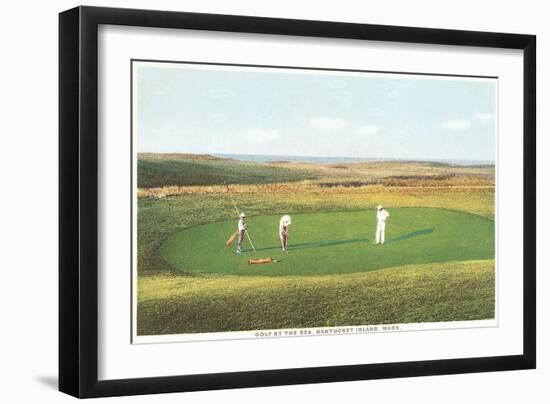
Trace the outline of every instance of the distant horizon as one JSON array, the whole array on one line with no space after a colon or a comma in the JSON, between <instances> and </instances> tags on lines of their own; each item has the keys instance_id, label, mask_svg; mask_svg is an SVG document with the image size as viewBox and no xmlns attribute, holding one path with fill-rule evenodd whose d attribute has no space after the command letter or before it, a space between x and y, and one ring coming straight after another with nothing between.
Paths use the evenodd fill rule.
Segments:
<instances>
[{"instance_id":1,"label":"distant horizon","mask_svg":"<svg viewBox=\"0 0 550 404\"><path fill-rule=\"evenodd\" d=\"M241 161L264 162L280 161L299 162L305 162L323 164L346 162L350 163L357 162L393 161L414 162L425 162L444 163L467 166L470 165L484 165L495 166L495 161L491 160L475 159L463 159L459 158L455 159L427 158L403 158L381 157L365 157L343 156L329 156L278 154L261 154L239 153L221 153L199 152L167 152L139 151L138 154L154 154L167 155L171 154L178 155L206 155L214 157L231 158Z\"/></svg>"}]
</instances>

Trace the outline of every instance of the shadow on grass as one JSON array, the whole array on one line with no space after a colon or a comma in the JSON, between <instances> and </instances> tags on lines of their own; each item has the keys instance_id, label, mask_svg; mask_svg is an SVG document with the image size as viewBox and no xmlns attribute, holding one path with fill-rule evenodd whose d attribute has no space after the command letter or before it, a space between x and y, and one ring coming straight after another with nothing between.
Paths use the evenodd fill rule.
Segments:
<instances>
[{"instance_id":1,"label":"shadow on grass","mask_svg":"<svg viewBox=\"0 0 550 404\"><path fill-rule=\"evenodd\" d=\"M304 243L292 244L288 247L288 250L293 250L313 248L318 248L341 245L357 243L366 243L370 240L366 238L355 238L357 239L335 240L324 240ZM398 235L387 241L386 244L389 244L406 240L416 237L433 233L436 228L428 228ZM282 248L278 245L276 246L272 246L260 248L257 248L256 251L263 251L276 250ZM251 248L243 250L245 252L249 252L253 250Z\"/></svg>"},{"instance_id":2,"label":"shadow on grass","mask_svg":"<svg viewBox=\"0 0 550 404\"><path fill-rule=\"evenodd\" d=\"M434 228L430 228L426 229L418 230L416 231L402 234L394 237L385 243L388 244L398 242L410 239L418 236L430 234L436 229Z\"/></svg>"},{"instance_id":3,"label":"shadow on grass","mask_svg":"<svg viewBox=\"0 0 550 404\"><path fill-rule=\"evenodd\" d=\"M337 240L327 240L305 243L293 244L288 247L289 250L324 247L348 244L359 243L367 243L369 239L365 238L357 238L359 239Z\"/></svg>"},{"instance_id":4,"label":"shadow on grass","mask_svg":"<svg viewBox=\"0 0 550 404\"><path fill-rule=\"evenodd\" d=\"M312 248L317 248L347 244L368 242L368 238L357 238L359 239L335 240L324 240L304 243L292 244L288 246L288 250L294 250ZM279 249L282 247L278 245L279 246L273 246L261 248L256 248L256 251L263 251ZM252 251L250 248L244 251Z\"/></svg>"}]
</instances>

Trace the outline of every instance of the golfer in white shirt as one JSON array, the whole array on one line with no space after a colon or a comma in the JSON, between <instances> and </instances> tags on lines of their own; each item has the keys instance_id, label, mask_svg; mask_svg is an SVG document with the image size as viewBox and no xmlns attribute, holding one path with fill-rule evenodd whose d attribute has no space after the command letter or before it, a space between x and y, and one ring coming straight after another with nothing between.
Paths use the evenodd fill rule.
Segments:
<instances>
[{"instance_id":1,"label":"golfer in white shirt","mask_svg":"<svg viewBox=\"0 0 550 404\"><path fill-rule=\"evenodd\" d=\"M246 217L245 213L241 213L240 216L238 223L238 236L237 251L236 249L237 254L241 254L243 252L242 245L247 227L246 221Z\"/></svg>"},{"instance_id":2,"label":"golfer in white shirt","mask_svg":"<svg viewBox=\"0 0 550 404\"><path fill-rule=\"evenodd\" d=\"M291 218L289 215L285 215L281 217L279 225L279 234L281 242L282 250L283 252L287 252L288 246L288 234L289 226L293 223L291 222Z\"/></svg>"},{"instance_id":3,"label":"golfer in white shirt","mask_svg":"<svg viewBox=\"0 0 550 404\"><path fill-rule=\"evenodd\" d=\"M377 209L377 220L376 239L375 244L384 244L385 240L385 228L386 222L390 215L383 207L384 206L379 205Z\"/></svg>"}]
</instances>

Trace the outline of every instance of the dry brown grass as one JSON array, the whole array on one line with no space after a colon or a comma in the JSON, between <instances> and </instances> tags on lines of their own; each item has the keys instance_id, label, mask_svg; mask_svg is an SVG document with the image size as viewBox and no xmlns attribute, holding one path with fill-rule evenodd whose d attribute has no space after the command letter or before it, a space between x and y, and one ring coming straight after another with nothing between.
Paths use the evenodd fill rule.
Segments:
<instances>
[{"instance_id":1,"label":"dry brown grass","mask_svg":"<svg viewBox=\"0 0 550 404\"><path fill-rule=\"evenodd\" d=\"M251 207L256 203L262 206L301 206L302 210L307 211L309 206L312 209L364 209L373 208L381 202L388 207L427 207L444 208L469 212L490 218L494 218L494 186L448 186L388 187L377 185L352 188L348 187L338 187L324 188L315 183L285 183L266 185L242 185L226 187L221 186L187 187L168 187L139 190L140 197L162 198L169 197L200 198L229 199L223 195L230 192L238 205L247 205Z\"/></svg>"},{"instance_id":2,"label":"dry brown grass","mask_svg":"<svg viewBox=\"0 0 550 404\"><path fill-rule=\"evenodd\" d=\"M169 186L153 188L138 189L138 197L150 197L161 198L169 196L184 195L201 195L224 194L230 193L235 194L251 193L253 194L309 192L315 188L319 188L319 185L305 181L304 182L294 183L255 184L233 185L184 186Z\"/></svg>"},{"instance_id":3,"label":"dry brown grass","mask_svg":"<svg viewBox=\"0 0 550 404\"><path fill-rule=\"evenodd\" d=\"M350 176L376 178L381 178L393 176L407 176L413 174L416 176L471 176L485 176L494 177L494 167L489 165L473 166L463 166L438 163L407 161L369 161L365 162L328 164L317 164L302 162L270 162L271 166L300 169L316 169L322 171L328 176L333 176L337 177L346 176Z\"/></svg>"},{"instance_id":4,"label":"dry brown grass","mask_svg":"<svg viewBox=\"0 0 550 404\"><path fill-rule=\"evenodd\" d=\"M447 208L471 212L492 218L494 214L494 195L495 189L494 166L475 166L469 167L432 163L410 162L373 162L337 164L318 164L287 162L273 162L268 165L298 169L318 170L323 172L322 179L290 182L277 182L264 184L169 186L138 189L139 198L196 197L200 199L221 197L226 200L226 194L231 193L237 201L241 200L244 205L251 206L252 200L263 206L270 206L278 201L285 205L291 204L318 209L364 209L382 203L389 207L412 207L417 206ZM164 158L168 155L160 155Z\"/></svg>"},{"instance_id":5,"label":"dry brown grass","mask_svg":"<svg viewBox=\"0 0 550 404\"><path fill-rule=\"evenodd\" d=\"M450 189L454 188L481 189L495 189L490 181L479 181L469 178L454 178L444 182L436 180L424 179L416 180L410 179L390 181L386 184L363 184L356 186L349 186L345 183L308 181L288 183L258 184L233 185L183 186L169 186L154 188L144 188L138 190L138 197L147 197L162 198L170 196L183 195L239 194L316 194L323 195L348 194L356 195L365 193L382 192L387 188L391 188L396 191L400 189L407 192L417 189Z\"/></svg>"}]
</instances>

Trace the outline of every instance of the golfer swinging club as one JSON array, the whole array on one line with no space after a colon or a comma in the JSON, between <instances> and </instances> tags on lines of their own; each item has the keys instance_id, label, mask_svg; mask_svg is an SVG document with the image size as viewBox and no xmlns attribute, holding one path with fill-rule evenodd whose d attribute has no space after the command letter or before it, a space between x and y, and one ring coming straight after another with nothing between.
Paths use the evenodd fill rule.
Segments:
<instances>
[{"instance_id":1,"label":"golfer swinging club","mask_svg":"<svg viewBox=\"0 0 550 404\"><path fill-rule=\"evenodd\" d=\"M238 223L238 240L236 253L240 255L243 251L242 248L242 244L244 239L246 230L247 230L246 217L245 213L243 212L244 213L240 213L240 217Z\"/></svg>"},{"instance_id":2,"label":"golfer swinging club","mask_svg":"<svg viewBox=\"0 0 550 404\"><path fill-rule=\"evenodd\" d=\"M292 223L291 222L291 218L289 215L285 215L281 217L279 225L279 234L281 242L282 250L283 252L287 252L288 246L288 233L289 227Z\"/></svg>"},{"instance_id":3,"label":"golfer swinging club","mask_svg":"<svg viewBox=\"0 0 550 404\"><path fill-rule=\"evenodd\" d=\"M377 220L376 239L375 244L384 244L385 240L385 228L386 222L390 215L383 207L382 205L379 205L377 209Z\"/></svg>"}]
</instances>

